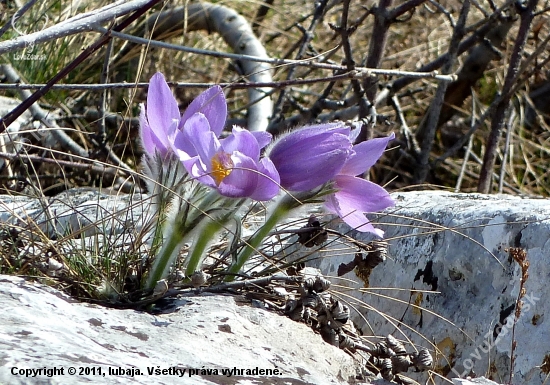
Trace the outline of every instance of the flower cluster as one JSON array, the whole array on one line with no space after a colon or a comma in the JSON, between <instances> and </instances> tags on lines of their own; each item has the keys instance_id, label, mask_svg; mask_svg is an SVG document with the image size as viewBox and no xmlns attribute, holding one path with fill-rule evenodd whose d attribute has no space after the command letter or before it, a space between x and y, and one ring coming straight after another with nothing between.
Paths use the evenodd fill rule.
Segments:
<instances>
[{"instance_id":1,"label":"flower cluster","mask_svg":"<svg viewBox=\"0 0 550 385\"><path fill-rule=\"evenodd\" d=\"M222 89L218 85L210 88L197 97L181 116L176 101L162 74L158 73L151 78L146 105L142 105L140 114L141 134L147 164L182 164L187 178L210 190L206 203L193 201L193 205L206 209L206 205L212 202L220 202L225 208L232 207L218 220L227 222L246 198L258 201L269 201L283 190L288 193L273 211L273 215L240 252L229 271L235 273L240 269L253 250L273 228L296 204L289 204L288 196L323 197L326 209L342 218L347 224L359 231L370 232L382 237L383 232L373 227L364 214L381 210L393 205L393 200L383 188L361 177L379 159L393 135L353 145L350 135L350 128L341 123L329 123L298 128L281 136L273 142L270 134L265 132L251 132L235 126L226 138L220 137L226 121L227 107ZM165 261L172 259L184 237L175 230L185 228L176 224L169 229L172 233L165 242L171 246L160 254L171 254L170 258L161 257ZM208 234L201 234L200 247L189 253L198 257L205 247L204 235L212 238L214 232L223 227L223 223L214 226L210 215L210 224L201 227L210 229ZM189 265L195 269L196 262ZM214 191L219 198L212 197Z\"/></svg>"},{"instance_id":2,"label":"flower cluster","mask_svg":"<svg viewBox=\"0 0 550 385\"><path fill-rule=\"evenodd\" d=\"M373 227L362 213L379 211L394 205L393 198L381 187L358 176L366 172L381 156L390 140L395 139L393 132L389 137L370 140L352 146L350 138L350 129L341 123L332 123L301 128L280 138L267 152L280 174L282 188L292 191L307 191L331 181L336 192L325 197L325 206L329 211L338 215L351 227L364 232L372 232L382 237L383 232Z\"/></svg>"},{"instance_id":3,"label":"flower cluster","mask_svg":"<svg viewBox=\"0 0 550 385\"><path fill-rule=\"evenodd\" d=\"M219 86L213 87L204 92L190 104L184 114L180 116L178 106L162 74L158 73L151 78L146 106L142 105L140 118L142 143L147 154L151 157L158 156L165 162L173 153L180 160L189 174L204 184L217 190L221 195L236 198L247 197L260 201L272 199L279 192L279 175L272 162L267 158L260 159L260 151L271 141L271 135L265 132L251 133L239 127L235 127L232 134L222 140L218 139L224 127L227 113L227 107L224 95Z\"/></svg>"}]
</instances>

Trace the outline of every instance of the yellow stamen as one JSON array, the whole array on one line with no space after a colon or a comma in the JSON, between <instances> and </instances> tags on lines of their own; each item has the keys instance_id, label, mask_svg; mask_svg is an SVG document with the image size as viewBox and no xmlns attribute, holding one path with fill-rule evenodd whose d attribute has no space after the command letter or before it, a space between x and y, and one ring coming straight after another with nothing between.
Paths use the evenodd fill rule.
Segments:
<instances>
[{"instance_id":1,"label":"yellow stamen","mask_svg":"<svg viewBox=\"0 0 550 385\"><path fill-rule=\"evenodd\" d=\"M226 176L227 177L232 171L234 165L231 159L229 154L222 152L220 152L215 154L211 160L211 169L212 167L211 175L215 181L218 186Z\"/></svg>"}]
</instances>

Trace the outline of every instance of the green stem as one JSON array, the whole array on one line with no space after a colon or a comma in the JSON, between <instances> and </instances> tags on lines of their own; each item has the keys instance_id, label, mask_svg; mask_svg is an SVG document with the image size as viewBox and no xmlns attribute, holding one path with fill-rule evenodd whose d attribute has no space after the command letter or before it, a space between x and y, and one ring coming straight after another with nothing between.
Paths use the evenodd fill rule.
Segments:
<instances>
[{"instance_id":1,"label":"green stem","mask_svg":"<svg viewBox=\"0 0 550 385\"><path fill-rule=\"evenodd\" d=\"M145 289L153 289L156 285L158 281L167 276L170 267L179 253L182 244L186 237L184 236L185 232L180 231L179 226L175 226L174 230L170 234L168 238L164 240L164 244L158 255L156 256L145 285Z\"/></svg>"},{"instance_id":2,"label":"green stem","mask_svg":"<svg viewBox=\"0 0 550 385\"><path fill-rule=\"evenodd\" d=\"M204 220L208 223L203 224L194 241L191 249L188 255L188 264L185 273L187 277L191 276L197 269L204 255L207 248L215 238L216 234L223 228L223 222L213 219L205 218Z\"/></svg>"},{"instance_id":3,"label":"green stem","mask_svg":"<svg viewBox=\"0 0 550 385\"><path fill-rule=\"evenodd\" d=\"M289 201L287 196L284 196L277 204L274 210L261 228L257 230L255 234L247 241L247 245L241 250L237 256L236 261L228 268L227 272L231 273L223 280L227 282L234 280L235 276L241 269L246 262L251 256L253 252L257 251L259 247L264 240L275 227L289 212L294 206L292 201Z\"/></svg>"}]
</instances>

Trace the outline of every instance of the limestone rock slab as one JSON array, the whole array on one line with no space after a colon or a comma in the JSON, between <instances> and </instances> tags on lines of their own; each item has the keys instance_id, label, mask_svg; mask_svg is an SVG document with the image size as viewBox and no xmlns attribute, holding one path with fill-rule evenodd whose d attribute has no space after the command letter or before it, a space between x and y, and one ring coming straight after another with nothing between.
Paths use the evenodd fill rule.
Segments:
<instances>
[{"instance_id":1,"label":"limestone rock slab","mask_svg":"<svg viewBox=\"0 0 550 385\"><path fill-rule=\"evenodd\" d=\"M156 315L132 310L117 310L78 302L54 289L16 277L0 275L0 383L13 385L22 384L81 384L91 383L114 384L233 384L267 383L274 384L338 384L359 383L354 380L359 368L357 362L341 350L327 344L306 325L297 323L285 317L240 303L232 296L202 294L172 301L165 312ZM221 375L221 368L256 369L278 369L281 374L268 376L234 375L230 377ZM12 374L12 370L50 368L64 368L64 375L28 377ZM172 375L149 375L146 368L161 369L177 368L188 370L182 378ZM218 374L197 374L189 377L189 368L218 370ZM102 374L78 375L81 368L102 368ZM124 375L112 374L119 368L131 371ZM69 367L76 368L77 375L68 374ZM141 375L136 374L139 368Z\"/></svg>"},{"instance_id":2,"label":"limestone rock slab","mask_svg":"<svg viewBox=\"0 0 550 385\"><path fill-rule=\"evenodd\" d=\"M550 302L546 299L550 274L550 201L545 199L531 199L502 195L456 194L441 191L395 193L396 206L375 217L390 244L390 258L369 273L364 271L358 276L356 269L333 281L350 289L341 289L357 299L356 304L368 322L355 314L355 320L362 325L364 333L383 335L392 333L398 338L397 325L407 338L420 345L439 349L447 357L439 360L437 370L449 377L484 376L507 384L510 370L513 330L516 342L513 384L544 384L550 365ZM354 260L354 251L336 252L341 245L327 246L326 258L319 258L314 265L327 275L336 277L340 266ZM525 249L530 264L521 314L516 322L514 316L520 285L521 269L506 250L512 247ZM337 229L357 239L367 241L372 239L367 235L352 231L344 224L338 224ZM358 302L366 303L370 310Z\"/></svg>"}]
</instances>

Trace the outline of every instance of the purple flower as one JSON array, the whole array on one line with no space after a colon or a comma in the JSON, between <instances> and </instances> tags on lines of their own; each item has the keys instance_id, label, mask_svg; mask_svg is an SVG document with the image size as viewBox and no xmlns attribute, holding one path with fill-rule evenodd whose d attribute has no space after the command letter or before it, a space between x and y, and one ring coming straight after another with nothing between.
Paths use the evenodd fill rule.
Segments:
<instances>
[{"instance_id":1,"label":"purple flower","mask_svg":"<svg viewBox=\"0 0 550 385\"><path fill-rule=\"evenodd\" d=\"M168 86L162 73L156 73L150 80L146 106L142 104L140 113L141 137L144 148L147 154L152 157L157 150L163 160L173 151L173 142L180 136L186 122L199 112L204 116L211 131L218 135L222 133L227 113L227 108L224 95L220 86L214 86L200 94L189 106L182 116L180 114L177 102Z\"/></svg>"},{"instance_id":2,"label":"purple flower","mask_svg":"<svg viewBox=\"0 0 550 385\"><path fill-rule=\"evenodd\" d=\"M338 215L350 226L361 232L370 232L382 237L384 232L379 229L375 229L363 213L380 211L395 204L392 198L381 186L356 176L364 173L381 157L389 141L395 139L394 133L385 138L379 138L366 141L353 146L353 152L344 165L339 174L334 177L334 186L337 191L326 198L325 205L329 211Z\"/></svg>"},{"instance_id":3,"label":"purple flower","mask_svg":"<svg viewBox=\"0 0 550 385\"><path fill-rule=\"evenodd\" d=\"M248 197L260 201L272 199L279 191L279 175L275 167L269 158L260 159L260 150L270 141L270 135L266 133L252 133L240 127L234 127L231 135L224 139L218 140L217 136L210 128L206 116L199 112L194 114L186 121L179 139L174 142L174 150L191 176L195 177L202 183L218 190L220 194L229 197Z\"/></svg>"},{"instance_id":4,"label":"purple flower","mask_svg":"<svg viewBox=\"0 0 550 385\"><path fill-rule=\"evenodd\" d=\"M324 184L334 178L341 170L351 153L352 145L349 138L350 129L341 123L326 124L309 126L293 131L283 136L267 151L267 155L271 160L280 174L281 186L289 191L307 191Z\"/></svg>"}]
</instances>

